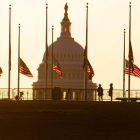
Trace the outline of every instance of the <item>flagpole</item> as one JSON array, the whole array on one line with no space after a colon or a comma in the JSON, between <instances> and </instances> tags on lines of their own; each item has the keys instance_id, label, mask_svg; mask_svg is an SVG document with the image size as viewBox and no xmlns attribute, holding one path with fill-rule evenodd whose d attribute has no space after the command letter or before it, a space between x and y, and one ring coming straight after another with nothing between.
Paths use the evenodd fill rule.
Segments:
<instances>
[{"instance_id":1,"label":"flagpole","mask_svg":"<svg viewBox=\"0 0 140 140\"><path fill-rule=\"evenodd\" d=\"M88 48L87 50L88 44L88 2L86 8L87 8L86 17L86 41L85 54L85 100L87 100L87 61L88 55L87 57L88 53L87 52Z\"/></svg>"},{"instance_id":2,"label":"flagpole","mask_svg":"<svg viewBox=\"0 0 140 140\"><path fill-rule=\"evenodd\" d=\"M45 67L46 65L45 70L45 74L46 78L44 79L46 79L45 83L46 81L45 85L46 83L45 87L46 91L46 94L45 99L47 95L47 56L48 58L47 54L48 55L47 51L48 53L48 48L47 35L47 14L48 4L46 4L46 61L45 65L46 63Z\"/></svg>"},{"instance_id":3,"label":"flagpole","mask_svg":"<svg viewBox=\"0 0 140 140\"><path fill-rule=\"evenodd\" d=\"M10 99L10 79L11 65L11 5L9 5L9 70L8 75L9 73L8 82L8 99Z\"/></svg>"},{"instance_id":4,"label":"flagpole","mask_svg":"<svg viewBox=\"0 0 140 140\"><path fill-rule=\"evenodd\" d=\"M53 90L53 32L54 28L53 27L55 26L52 26L52 67L51 80L51 87Z\"/></svg>"},{"instance_id":5,"label":"flagpole","mask_svg":"<svg viewBox=\"0 0 140 140\"><path fill-rule=\"evenodd\" d=\"M123 97L125 97L125 28L124 30L124 58L123 62L124 60L123 65Z\"/></svg>"},{"instance_id":6,"label":"flagpole","mask_svg":"<svg viewBox=\"0 0 140 140\"><path fill-rule=\"evenodd\" d=\"M130 69L131 61L130 63L131 60L131 56L130 47L131 43L130 45L131 39L131 3L130 1L129 10L129 68L128 81L128 101L130 101Z\"/></svg>"},{"instance_id":7,"label":"flagpole","mask_svg":"<svg viewBox=\"0 0 140 140\"><path fill-rule=\"evenodd\" d=\"M18 29L19 27L19 31L18 42L18 96L19 98L19 85L20 75L19 68L20 64L19 63L20 63L19 58L20 60L20 23Z\"/></svg>"}]
</instances>

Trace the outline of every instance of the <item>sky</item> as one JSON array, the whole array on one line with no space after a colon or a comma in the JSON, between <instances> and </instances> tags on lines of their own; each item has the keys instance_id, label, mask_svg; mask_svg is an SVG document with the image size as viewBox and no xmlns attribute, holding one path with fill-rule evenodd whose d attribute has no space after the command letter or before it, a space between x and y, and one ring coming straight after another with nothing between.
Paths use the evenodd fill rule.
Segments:
<instances>
[{"instance_id":1,"label":"sky","mask_svg":"<svg viewBox=\"0 0 140 140\"><path fill-rule=\"evenodd\" d=\"M46 2L48 5L48 45L50 45L52 41L52 33L52 25L54 25L54 40L55 42L60 35L61 28L60 23L64 15L64 6L67 1L68 5L68 17L72 23L71 28L71 36L80 44L84 47L86 42L86 3L89 2L88 15L88 57L91 64L94 70L95 74L93 78L93 83L102 84L103 89L108 89L110 84L113 83L114 89L123 89L123 58L124 36L124 29L126 29L126 36L125 43L126 45L125 58L128 59L128 52L129 30L129 0L81 0L60 0L62 1L54 0L0 0L0 49L1 47L0 56L0 66L2 67L3 73L0 79L0 88L8 88L8 64L9 42L9 4L11 4L11 46L12 56L11 79L11 88L17 88L18 66L18 24L21 23L20 46L20 55L23 60L27 65L32 73L34 77L33 78L29 78L24 75L20 74L20 88L32 88L32 83L37 81L38 74L37 69L42 61L45 50L45 35L46 13ZM132 46L134 58L134 63L140 68L140 18L139 20L140 12L140 0L132 0L131 19L132 20L131 33ZM131 77L131 89L140 89L140 79L135 77ZM126 90L128 83L128 75L125 75L126 81Z\"/></svg>"}]
</instances>

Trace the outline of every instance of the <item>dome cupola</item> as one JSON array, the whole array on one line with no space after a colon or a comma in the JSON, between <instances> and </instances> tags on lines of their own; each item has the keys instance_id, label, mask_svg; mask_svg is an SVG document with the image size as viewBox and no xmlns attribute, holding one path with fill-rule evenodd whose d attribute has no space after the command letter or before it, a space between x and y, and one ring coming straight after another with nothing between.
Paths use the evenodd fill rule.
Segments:
<instances>
[{"instance_id":1,"label":"dome cupola","mask_svg":"<svg viewBox=\"0 0 140 140\"><path fill-rule=\"evenodd\" d=\"M61 25L61 31L60 38L71 38L71 23L68 17L68 12L67 14L68 8L67 2L64 7L65 10L64 17L62 20Z\"/></svg>"}]
</instances>

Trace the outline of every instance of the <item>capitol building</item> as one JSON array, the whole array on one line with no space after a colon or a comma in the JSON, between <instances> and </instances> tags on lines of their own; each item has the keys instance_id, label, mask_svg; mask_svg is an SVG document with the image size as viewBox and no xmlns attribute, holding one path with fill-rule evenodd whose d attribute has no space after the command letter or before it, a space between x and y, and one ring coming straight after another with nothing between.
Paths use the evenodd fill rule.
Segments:
<instances>
[{"instance_id":1,"label":"capitol building","mask_svg":"<svg viewBox=\"0 0 140 140\"><path fill-rule=\"evenodd\" d=\"M61 26L61 31L60 35L57 39L53 44L53 54L55 58L56 58L60 65L63 77L61 80L59 75L55 72L53 72L53 87L59 87L63 93L63 98L65 98L66 93L69 88L73 94L71 99L75 99L77 98L82 100L83 98L83 101L85 97L84 88L84 78L83 63L84 59L83 56L84 48L71 37L71 23L68 17L68 13L67 12L68 8L67 3L64 8L65 9L64 18L62 19ZM39 64L38 71L38 78L37 82L33 82L32 87L33 85L34 95L34 99L51 99L51 82L52 62L52 43L48 48L49 54L48 59L47 86L47 95L45 95L45 67L46 51L44 54L43 58L42 63ZM87 84L88 93L87 95L87 99L91 100L96 98L96 92L97 84L92 81L88 81Z\"/></svg>"}]
</instances>

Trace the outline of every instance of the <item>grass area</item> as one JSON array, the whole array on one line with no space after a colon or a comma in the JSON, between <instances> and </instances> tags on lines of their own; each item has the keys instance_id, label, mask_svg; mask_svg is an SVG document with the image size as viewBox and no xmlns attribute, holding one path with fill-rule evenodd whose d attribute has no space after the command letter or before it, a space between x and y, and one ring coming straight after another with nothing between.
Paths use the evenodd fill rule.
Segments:
<instances>
[{"instance_id":1,"label":"grass area","mask_svg":"<svg viewBox=\"0 0 140 140\"><path fill-rule=\"evenodd\" d=\"M30 139L37 140L46 140L44 139L53 140L112 140L125 140L125 139L129 140L133 139L134 140L139 140L140 120L140 103L136 102L127 103L123 102L87 102L81 101L77 102L73 101L0 101L0 140L32 140Z\"/></svg>"}]
</instances>

